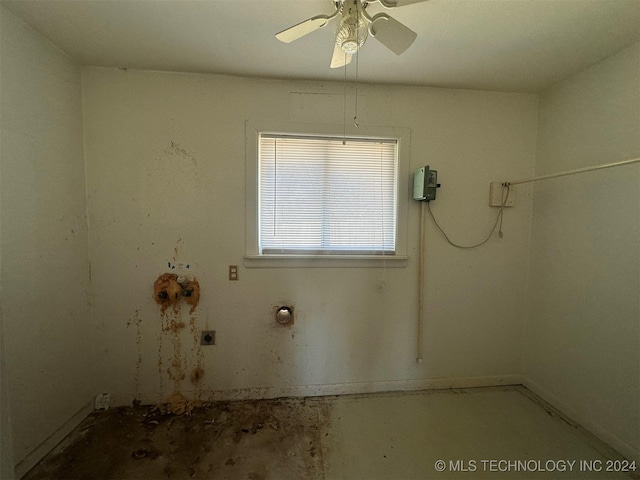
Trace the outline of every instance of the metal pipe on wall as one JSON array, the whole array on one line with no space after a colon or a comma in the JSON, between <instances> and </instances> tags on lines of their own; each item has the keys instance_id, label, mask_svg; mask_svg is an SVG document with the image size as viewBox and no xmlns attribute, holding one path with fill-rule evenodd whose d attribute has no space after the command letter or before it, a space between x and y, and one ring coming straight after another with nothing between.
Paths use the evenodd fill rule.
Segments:
<instances>
[{"instance_id":1,"label":"metal pipe on wall","mask_svg":"<svg viewBox=\"0 0 640 480\"><path fill-rule=\"evenodd\" d=\"M594 166L581 168L557 173L544 175L527 179L516 180L516 181L503 182L503 185L514 185L528 183L553 178L570 175L588 172L608 168L632 164L635 163L640 162L640 157L631 159Z\"/></svg>"},{"instance_id":2,"label":"metal pipe on wall","mask_svg":"<svg viewBox=\"0 0 640 480\"><path fill-rule=\"evenodd\" d=\"M425 239L424 224L425 226L425 201L421 202L420 225L419 262L418 274L419 278L418 286L419 285L418 327L417 340L417 357L416 361L419 363L423 363L423 340L424 308L424 261Z\"/></svg>"}]
</instances>

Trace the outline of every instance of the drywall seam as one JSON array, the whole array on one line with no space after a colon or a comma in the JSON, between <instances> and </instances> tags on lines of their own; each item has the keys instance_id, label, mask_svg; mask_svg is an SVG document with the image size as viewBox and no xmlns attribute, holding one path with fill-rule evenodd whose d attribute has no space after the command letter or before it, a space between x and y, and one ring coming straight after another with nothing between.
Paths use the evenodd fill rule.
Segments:
<instances>
[{"instance_id":1,"label":"drywall seam","mask_svg":"<svg viewBox=\"0 0 640 480\"><path fill-rule=\"evenodd\" d=\"M15 467L16 478L21 478L39 462L43 458L50 452L85 419L93 410L93 402L89 402L77 412L59 428L28 454Z\"/></svg>"},{"instance_id":2,"label":"drywall seam","mask_svg":"<svg viewBox=\"0 0 640 480\"><path fill-rule=\"evenodd\" d=\"M635 450L632 446L615 435L607 429L587 416L583 415L577 410L568 404L561 401L554 395L529 378L523 377L523 385L558 410L564 415L585 429L616 450L629 460L638 463L640 462L640 451Z\"/></svg>"},{"instance_id":3,"label":"drywall seam","mask_svg":"<svg viewBox=\"0 0 640 480\"><path fill-rule=\"evenodd\" d=\"M362 382L271 387L256 387L209 391L202 391L200 398L202 402L228 400L267 399L286 397L301 397L324 396L392 392L481 387L516 385L522 385L522 376L518 374L509 374L507 375L471 377L424 379L371 382ZM116 394L112 396L112 407L131 405L137 394ZM157 404L163 402L163 395L156 393L139 393L137 397L143 404Z\"/></svg>"}]
</instances>

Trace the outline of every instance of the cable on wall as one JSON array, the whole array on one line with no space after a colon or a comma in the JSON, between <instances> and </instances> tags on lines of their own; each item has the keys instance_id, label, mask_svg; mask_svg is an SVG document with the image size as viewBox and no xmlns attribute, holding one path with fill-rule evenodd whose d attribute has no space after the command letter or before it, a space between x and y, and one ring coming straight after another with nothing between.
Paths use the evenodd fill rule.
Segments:
<instances>
[{"instance_id":1,"label":"cable on wall","mask_svg":"<svg viewBox=\"0 0 640 480\"><path fill-rule=\"evenodd\" d=\"M452 241L440 226L434 216L430 208L430 201L421 201L420 220L419 262L418 275L418 301L417 356L416 360L418 364L423 363L424 309L424 271L425 231L425 212L428 211L435 225L445 238L449 244L457 248L466 249L476 248L487 243L499 225L499 237L503 238L502 223L504 208L509 196L509 184L504 184L503 186L501 206L493 226L487 237L481 242L477 244L468 246L460 245Z\"/></svg>"},{"instance_id":2,"label":"cable on wall","mask_svg":"<svg viewBox=\"0 0 640 480\"><path fill-rule=\"evenodd\" d=\"M504 208L509 196L509 183L503 183L502 202L492 229L484 240L474 245L461 245L452 241L450 238L438 223L430 207L430 202L420 202L423 203L427 203L427 209L435 225L444 237L448 243L454 247L462 249L470 249L479 247L488 242L498 226L499 238L503 237L502 225Z\"/></svg>"}]
</instances>

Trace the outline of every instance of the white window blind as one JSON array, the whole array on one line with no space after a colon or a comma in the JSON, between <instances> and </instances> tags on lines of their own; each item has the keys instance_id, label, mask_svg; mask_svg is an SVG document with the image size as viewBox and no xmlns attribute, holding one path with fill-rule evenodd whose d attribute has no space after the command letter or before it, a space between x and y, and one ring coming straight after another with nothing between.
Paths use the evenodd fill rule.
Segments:
<instances>
[{"instance_id":1,"label":"white window blind","mask_svg":"<svg viewBox=\"0 0 640 480\"><path fill-rule=\"evenodd\" d=\"M269 134L262 133L259 138L259 254L359 254L363 255L394 254L396 246L397 174L397 140L376 138L344 138Z\"/></svg>"}]
</instances>

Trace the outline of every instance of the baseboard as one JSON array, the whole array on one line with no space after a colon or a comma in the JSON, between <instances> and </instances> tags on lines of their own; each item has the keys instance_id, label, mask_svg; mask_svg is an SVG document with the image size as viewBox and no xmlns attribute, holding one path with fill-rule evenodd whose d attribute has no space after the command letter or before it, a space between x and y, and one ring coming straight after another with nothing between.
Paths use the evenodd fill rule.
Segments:
<instances>
[{"instance_id":1,"label":"baseboard","mask_svg":"<svg viewBox=\"0 0 640 480\"><path fill-rule=\"evenodd\" d=\"M307 385L287 386L257 387L201 391L197 396L202 402L256 399L265 399L287 397L307 397L392 392L412 391L440 389L463 388L514 385L522 384L522 376L514 374L494 376L399 380L370 382L359 382ZM122 406L131 405L133 399L137 398L142 404L148 405L160 403L166 400L167 394L148 393L139 395L127 394L112 394L112 406ZM195 392L181 392L188 398L195 398Z\"/></svg>"},{"instance_id":2,"label":"baseboard","mask_svg":"<svg viewBox=\"0 0 640 480\"><path fill-rule=\"evenodd\" d=\"M523 378L523 385L528 389L550 404L575 423L579 424L583 428L591 433L617 451L627 459L631 461L636 461L636 464L640 464L640 451L621 439L601 425L584 415L574 408L567 404L535 382L527 378Z\"/></svg>"},{"instance_id":3,"label":"baseboard","mask_svg":"<svg viewBox=\"0 0 640 480\"><path fill-rule=\"evenodd\" d=\"M93 410L93 402L89 402L78 411L59 428L41 443L15 466L15 472L16 478L21 478L28 472L41 460L72 432Z\"/></svg>"}]
</instances>

